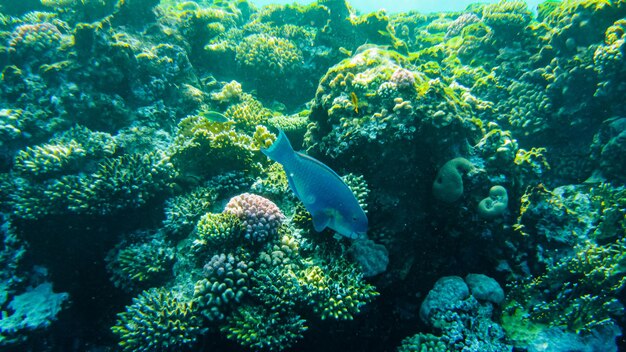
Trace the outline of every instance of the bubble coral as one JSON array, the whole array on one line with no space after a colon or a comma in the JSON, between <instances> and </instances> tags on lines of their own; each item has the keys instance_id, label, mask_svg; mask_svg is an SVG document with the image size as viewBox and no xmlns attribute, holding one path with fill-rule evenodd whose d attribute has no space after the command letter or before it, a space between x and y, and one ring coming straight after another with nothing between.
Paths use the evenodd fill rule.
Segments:
<instances>
[{"instance_id":1,"label":"bubble coral","mask_svg":"<svg viewBox=\"0 0 626 352\"><path fill-rule=\"evenodd\" d=\"M277 234L278 228L286 217L281 211L272 201L260 196L248 193L244 193L231 199L226 206L224 212L236 215L241 221L244 232L244 238L255 243L262 243L266 242Z\"/></svg>"}]
</instances>

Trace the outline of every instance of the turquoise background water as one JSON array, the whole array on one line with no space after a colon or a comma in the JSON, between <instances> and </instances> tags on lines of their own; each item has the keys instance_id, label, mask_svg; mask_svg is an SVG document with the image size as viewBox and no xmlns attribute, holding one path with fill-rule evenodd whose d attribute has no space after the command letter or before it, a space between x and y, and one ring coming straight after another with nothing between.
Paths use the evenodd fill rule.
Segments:
<instances>
[{"instance_id":1,"label":"turquoise background water","mask_svg":"<svg viewBox=\"0 0 626 352\"><path fill-rule=\"evenodd\" d=\"M383 8L390 12L395 12L415 10L425 13L441 11L457 11L465 9L468 5L476 2L485 3L494 3L499 0L486 1L464 0L400 0L383 2L379 0L354 0L348 2L356 9L363 12L370 12ZM312 1L269 0L268 0L253 0L252 2L260 6L274 3L276 4L303 3L311 3ZM530 9L534 11L539 3L544 2L539 0L532 0L527 1Z\"/></svg>"}]
</instances>

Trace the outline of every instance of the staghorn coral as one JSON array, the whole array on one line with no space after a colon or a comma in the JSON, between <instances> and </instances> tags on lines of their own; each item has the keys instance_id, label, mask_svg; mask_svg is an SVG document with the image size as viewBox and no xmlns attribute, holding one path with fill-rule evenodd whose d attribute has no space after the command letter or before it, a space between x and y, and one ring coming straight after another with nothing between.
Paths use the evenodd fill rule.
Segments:
<instances>
[{"instance_id":1,"label":"staghorn coral","mask_svg":"<svg viewBox=\"0 0 626 352\"><path fill-rule=\"evenodd\" d=\"M226 206L224 212L235 215L240 221L243 229L243 237L247 240L253 243L264 243L272 239L278 232L278 228L286 217L281 211L273 202L263 197L254 194L244 193L231 199Z\"/></svg>"},{"instance_id":2,"label":"staghorn coral","mask_svg":"<svg viewBox=\"0 0 626 352\"><path fill-rule=\"evenodd\" d=\"M526 344L545 330L556 327L585 336L597 334L604 328L612 328L615 323L613 317L622 313L623 307L617 300L616 295L623 287L626 279L621 268L626 257L623 248L624 239L604 245L598 245L588 241L574 247L575 254L564 258L554 265L549 267L543 275L527 279L512 288L508 295L505 310L507 318L505 329L513 329L521 324L527 327L527 335L515 334L515 344ZM528 330L532 325L536 328Z\"/></svg>"},{"instance_id":3,"label":"staghorn coral","mask_svg":"<svg viewBox=\"0 0 626 352\"><path fill-rule=\"evenodd\" d=\"M83 212L93 214L109 214L125 209L135 209L144 205L162 191L167 190L171 181L175 174L171 164L167 161L161 153L151 153L142 155L124 155L120 157L107 159L100 163L96 172L90 177L81 179L82 188L76 189L70 184L66 184L70 199L69 209L78 212Z\"/></svg>"},{"instance_id":4,"label":"staghorn coral","mask_svg":"<svg viewBox=\"0 0 626 352\"><path fill-rule=\"evenodd\" d=\"M203 331L201 317L191 302L182 297L176 292L161 288L153 288L143 292L133 299L133 303L126 307L126 311L118 314L117 323L111 329L114 334L118 336L120 348L124 351L149 351L174 349L178 350L191 347Z\"/></svg>"},{"instance_id":5,"label":"staghorn coral","mask_svg":"<svg viewBox=\"0 0 626 352\"><path fill-rule=\"evenodd\" d=\"M72 173L78 170L77 165L79 160L83 159L86 155L86 151L76 141L72 141L66 144L45 144L27 148L18 152L15 158L15 170L23 174L29 175L34 178L50 177L60 173Z\"/></svg>"}]
</instances>

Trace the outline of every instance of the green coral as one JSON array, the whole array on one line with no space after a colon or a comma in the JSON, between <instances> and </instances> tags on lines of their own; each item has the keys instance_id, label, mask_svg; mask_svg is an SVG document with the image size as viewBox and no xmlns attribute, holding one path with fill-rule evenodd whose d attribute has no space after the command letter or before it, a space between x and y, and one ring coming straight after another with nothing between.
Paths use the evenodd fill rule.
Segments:
<instances>
[{"instance_id":1,"label":"green coral","mask_svg":"<svg viewBox=\"0 0 626 352\"><path fill-rule=\"evenodd\" d=\"M397 350L399 352L444 352L448 351L447 346L440 338L434 335L430 334L419 333L415 335L405 338L400 345Z\"/></svg>"},{"instance_id":2,"label":"green coral","mask_svg":"<svg viewBox=\"0 0 626 352\"><path fill-rule=\"evenodd\" d=\"M563 259L549 269L546 273L513 286L508 296L505 310L508 324L502 326L508 331L520 325L527 326L561 327L575 333L588 334L600 327L616 324L613 317L624 310L617 298L617 293L624 287L626 280L623 269L626 262L626 253L624 249L624 238L606 245L599 245L589 242L577 246L575 255ZM523 338L532 338L532 333ZM529 341L515 341L520 344ZM515 313L522 309L523 314Z\"/></svg>"},{"instance_id":3,"label":"green coral","mask_svg":"<svg viewBox=\"0 0 626 352\"><path fill-rule=\"evenodd\" d=\"M237 341L241 345L257 350L280 351L289 348L298 340L302 338L303 332L307 330L304 320L299 315L292 313L286 315L263 306L251 306L245 305L240 307L227 319L227 323L221 327L222 332L230 339Z\"/></svg>"},{"instance_id":4,"label":"green coral","mask_svg":"<svg viewBox=\"0 0 626 352\"><path fill-rule=\"evenodd\" d=\"M250 260L249 255L244 252L235 254L229 253L216 254L208 261L203 270L205 278L196 282L194 292L194 302L196 302L202 314L211 321L223 320L228 312L234 307L241 303L244 298L248 293L250 284L251 277L254 272L252 268L249 264Z\"/></svg>"},{"instance_id":5,"label":"green coral","mask_svg":"<svg viewBox=\"0 0 626 352\"><path fill-rule=\"evenodd\" d=\"M107 269L111 275L111 279L115 286L130 291L134 291L140 288L146 288L162 282L172 274L171 270L174 260L174 249L160 234L147 235L140 233L133 237L143 237L138 241L134 241L129 243L123 242L117 245L114 249L110 251L106 258L107 264Z\"/></svg>"},{"instance_id":6,"label":"green coral","mask_svg":"<svg viewBox=\"0 0 626 352\"><path fill-rule=\"evenodd\" d=\"M271 36L266 34L253 34L244 38L239 44L236 49L236 60L241 67L259 80L267 79L274 80L277 78L284 77L294 71L303 64L302 52L291 40L283 38Z\"/></svg>"},{"instance_id":7,"label":"green coral","mask_svg":"<svg viewBox=\"0 0 626 352\"><path fill-rule=\"evenodd\" d=\"M244 93L239 96L239 102L231 105L224 114L233 120L236 128L249 133L254 133L258 125L266 125L269 119L273 115L270 109L264 107L262 103L249 94Z\"/></svg>"},{"instance_id":8,"label":"green coral","mask_svg":"<svg viewBox=\"0 0 626 352\"><path fill-rule=\"evenodd\" d=\"M330 264L320 266L314 265L307 267L298 274L298 278L307 298L307 303L311 305L315 313L319 315L321 319L352 320L362 307L378 295L373 286L365 282L360 271L355 265L342 260L337 260Z\"/></svg>"},{"instance_id":9,"label":"green coral","mask_svg":"<svg viewBox=\"0 0 626 352\"><path fill-rule=\"evenodd\" d=\"M201 217L197 223L195 233L191 245L191 249L197 258L202 258L208 251L230 245L234 245L237 240L241 239L242 230L240 221L236 215L229 213L206 213Z\"/></svg>"},{"instance_id":10,"label":"green coral","mask_svg":"<svg viewBox=\"0 0 626 352\"><path fill-rule=\"evenodd\" d=\"M482 10L483 21L494 30L496 34L509 40L520 33L525 27L529 25L532 19L532 15L525 1L514 1L502 0L495 4L486 5Z\"/></svg>"},{"instance_id":11,"label":"green coral","mask_svg":"<svg viewBox=\"0 0 626 352\"><path fill-rule=\"evenodd\" d=\"M177 236L187 235L193 230L201 216L209 211L214 204L217 196L210 188L204 187L196 187L187 193L168 199L165 206L165 217L163 224L166 231Z\"/></svg>"},{"instance_id":12,"label":"green coral","mask_svg":"<svg viewBox=\"0 0 626 352\"><path fill-rule=\"evenodd\" d=\"M501 186L497 185L492 187L489 191L489 196L480 201L478 205L478 212L481 217L486 218L492 218L500 216L506 211L508 204L508 197L507 190Z\"/></svg>"},{"instance_id":13,"label":"green coral","mask_svg":"<svg viewBox=\"0 0 626 352\"><path fill-rule=\"evenodd\" d=\"M433 184L433 193L436 198L444 202L451 203L459 199L463 194L463 175L470 173L475 170L475 166L467 159L459 157L446 162L440 169Z\"/></svg>"},{"instance_id":14,"label":"green coral","mask_svg":"<svg viewBox=\"0 0 626 352\"><path fill-rule=\"evenodd\" d=\"M191 347L196 341L199 335L203 333L202 321L193 303L184 299L176 292L170 291L164 288L153 288L143 292L133 300L132 304L126 307L126 311L118 314L117 324L111 328L120 340L119 345L123 351L156 351L179 350Z\"/></svg>"},{"instance_id":15,"label":"green coral","mask_svg":"<svg viewBox=\"0 0 626 352\"><path fill-rule=\"evenodd\" d=\"M232 123L227 123L214 122L200 116L191 116L182 120L179 124L179 129L170 152L172 162L183 174L199 177L203 177L221 174L226 171L253 171L257 167L256 162L264 160L260 154L259 149L270 145L275 138L274 134L269 133L265 127L257 126L252 136L247 135L235 129Z\"/></svg>"}]
</instances>

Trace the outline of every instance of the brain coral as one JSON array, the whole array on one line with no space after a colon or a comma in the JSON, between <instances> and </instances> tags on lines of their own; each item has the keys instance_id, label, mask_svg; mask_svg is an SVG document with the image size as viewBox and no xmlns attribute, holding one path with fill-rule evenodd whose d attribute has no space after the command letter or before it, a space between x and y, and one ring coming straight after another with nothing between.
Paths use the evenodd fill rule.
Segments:
<instances>
[{"instance_id":1,"label":"brain coral","mask_svg":"<svg viewBox=\"0 0 626 352\"><path fill-rule=\"evenodd\" d=\"M231 199L225 208L225 212L236 215L241 221L244 229L244 236L247 240L258 243L266 242L270 238L277 234L278 229L285 217L279 208L272 201L260 196L248 193L244 193Z\"/></svg>"}]
</instances>

